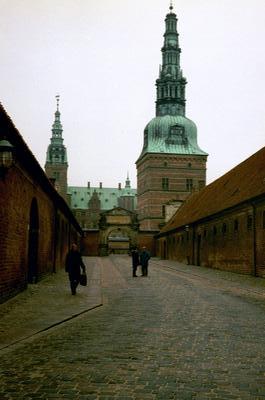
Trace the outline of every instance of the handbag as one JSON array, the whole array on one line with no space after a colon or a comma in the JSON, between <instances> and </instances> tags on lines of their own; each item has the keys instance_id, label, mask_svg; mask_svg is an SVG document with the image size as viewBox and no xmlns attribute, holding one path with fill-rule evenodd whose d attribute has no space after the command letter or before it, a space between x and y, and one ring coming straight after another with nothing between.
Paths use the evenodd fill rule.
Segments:
<instances>
[{"instance_id":1,"label":"handbag","mask_svg":"<svg viewBox=\"0 0 265 400\"><path fill-rule=\"evenodd\" d=\"M80 282L79 280L80 285L85 286L87 286L87 277L86 273L82 273L80 276Z\"/></svg>"}]
</instances>

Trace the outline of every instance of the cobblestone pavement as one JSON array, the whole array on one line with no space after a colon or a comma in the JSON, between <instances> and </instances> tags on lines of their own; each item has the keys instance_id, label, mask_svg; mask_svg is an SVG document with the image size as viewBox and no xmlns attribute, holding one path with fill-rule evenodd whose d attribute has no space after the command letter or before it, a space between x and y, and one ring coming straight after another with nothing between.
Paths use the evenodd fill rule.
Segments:
<instances>
[{"instance_id":1,"label":"cobblestone pavement","mask_svg":"<svg viewBox=\"0 0 265 400\"><path fill-rule=\"evenodd\" d=\"M70 290L68 276L63 269L47 277L36 285L29 285L28 289L18 295L0 306L0 350L24 339L32 336L55 325L79 315L89 310L102 305L101 282L100 270L97 265L97 258L90 257L85 259L88 278L88 287L83 287L79 286L75 297L71 295Z\"/></svg>"},{"instance_id":2,"label":"cobblestone pavement","mask_svg":"<svg viewBox=\"0 0 265 400\"><path fill-rule=\"evenodd\" d=\"M265 399L265 287L264 280L165 261L151 260L149 277L131 278L130 258L126 256L112 256L108 258L97 258L96 264L101 273L103 297L103 306L32 337L1 352L0 381L0 399L100 399L140 400L151 399L194 399L198 400L211 399L253 399L258 400Z\"/></svg>"}]
</instances>

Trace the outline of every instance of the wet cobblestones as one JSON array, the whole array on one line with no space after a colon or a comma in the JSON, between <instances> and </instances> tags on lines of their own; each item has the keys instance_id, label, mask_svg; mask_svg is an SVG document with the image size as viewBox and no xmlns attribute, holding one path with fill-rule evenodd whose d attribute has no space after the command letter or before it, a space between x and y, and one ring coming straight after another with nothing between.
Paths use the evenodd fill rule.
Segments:
<instances>
[{"instance_id":1,"label":"wet cobblestones","mask_svg":"<svg viewBox=\"0 0 265 400\"><path fill-rule=\"evenodd\" d=\"M265 334L265 291L262 280L254 282L252 278L239 276L238 281L229 274L179 265L171 263L172 270L165 268L163 261L151 261L149 278L131 278L130 257L115 256L98 260L97 265L101 270L104 306L74 319L18 345L1 354L0 381L0 399L44 399L147 400L194 399L198 400L217 399L258 400L265 399Z\"/></svg>"}]
</instances>

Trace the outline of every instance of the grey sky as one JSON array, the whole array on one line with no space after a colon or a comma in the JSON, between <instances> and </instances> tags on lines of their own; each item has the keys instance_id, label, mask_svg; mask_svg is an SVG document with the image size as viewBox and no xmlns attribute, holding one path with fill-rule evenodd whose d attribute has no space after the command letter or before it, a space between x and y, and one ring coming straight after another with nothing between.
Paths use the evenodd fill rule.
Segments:
<instances>
[{"instance_id":1,"label":"grey sky","mask_svg":"<svg viewBox=\"0 0 265 400\"><path fill-rule=\"evenodd\" d=\"M103 186L117 186L120 181L123 185L128 170L133 187L137 187L135 162L142 149L144 127L155 115L155 85L161 60L165 16L168 11L168 0L0 0L0 42L1 52L0 75L1 102L40 163L44 167L47 146L49 144L56 105L55 96L58 92L61 96L60 107L64 141L67 147L69 166L68 179L70 185L85 186L88 180L94 186L103 181ZM201 148L209 153L207 179L208 184L265 145L265 58L264 51L265 29L265 0L177 0L174 10L177 14L180 39L182 69L187 80L187 117L193 120L198 128L198 142Z\"/></svg>"}]
</instances>

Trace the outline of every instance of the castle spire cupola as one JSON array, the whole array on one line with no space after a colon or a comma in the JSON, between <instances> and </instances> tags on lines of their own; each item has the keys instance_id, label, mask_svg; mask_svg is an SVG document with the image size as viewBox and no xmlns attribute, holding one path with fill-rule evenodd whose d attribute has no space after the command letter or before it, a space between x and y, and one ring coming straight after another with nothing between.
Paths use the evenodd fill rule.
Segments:
<instances>
[{"instance_id":1,"label":"castle spire cupola","mask_svg":"<svg viewBox=\"0 0 265 400\"><path fill-rule=\"evenodd\" d=\"M52 133L54 137L61 137L63 132L62 125L60 119L60 115L59 106L60 96L58 95L56 95L56 99L57 107L55 114L55 119L52 128Z\"/></svg>"},{"instance_id":2,"label":"castle spire cupola","mask_svg":"<svg viewBox=\"0 0 265 400\"><path fill-rule=\"evenodd\" d=\"M179 46L177 27L177 17L173 10L173 4L171 0L169 10L171 11L166 15L165 24L164 43L161 50L162 54L162 65L160 69L159 76L156 82L157 89L156 112L156 116L171 115L180 115L185 116L185 91L186 79L182 76L182 72L180 68L180 56L181 50Z\"/></svg>"},{"instance_id":3,"label":"castle spire cupola","mask_svg":"<svg viewBox=\"0 0 265 400\"><path fill-rule=\"evenodd\" d=\"M63 139L62 134L63 130L60 118L61 116L59 109L59 105L60 97L59 95L56 95L56 107L55 118L52 127L52 135L50 144L48 147L47 153L46 162L54 163L67 164L67 154L66 149L63 143Z\"/></svg>"},{"instance_id":4,"label":"castle spire cupola","mask_svg":"<svg viewBox=\"0 0 265 400\"><path fill-rule=\"evenodd\" d=\"M127 178L125 183L125 187L126 189L130 189L131 187L131 185L129 177L129 173L127 171Z\"/></svg>"}]
</instances>

